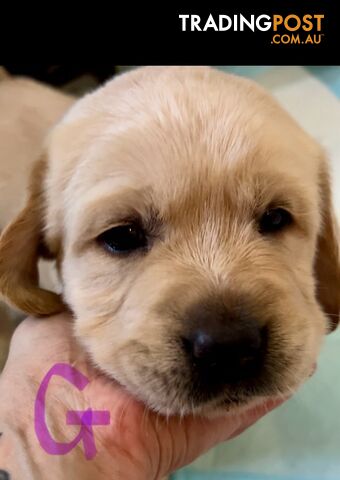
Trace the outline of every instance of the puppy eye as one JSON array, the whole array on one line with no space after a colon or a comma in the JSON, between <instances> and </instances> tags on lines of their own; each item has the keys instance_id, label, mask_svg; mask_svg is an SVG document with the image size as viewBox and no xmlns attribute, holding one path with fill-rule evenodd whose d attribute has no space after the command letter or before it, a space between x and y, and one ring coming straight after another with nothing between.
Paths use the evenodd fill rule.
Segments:
<instances>
[{"instance_id":1,"label":"puppy eye","mask_svg":"<svg viewBox=\"0 0 340 480\"><path fill-rule=\"evenodd\" d=\"M130 252L145 248L147 245L147 239L145 233L142 228L134 224L127 224L112 228L102 233L97 239L100 244L104 246L105 249L114 254L125 253L130 253Z\"/></svg>"},{"instance_id":2,"label":"puppy eye","mask_svg":"<svg viewBox=\"0 0 340 480\"><path fill-rule=\"evenodd\" d=\"M281 230L292 223L293 219L291 214L286 210L282 208L274 208L266 211L261 218L259 224L259 231L264 234L269 233L273 233Z\"/></svg>"}]
</instances>

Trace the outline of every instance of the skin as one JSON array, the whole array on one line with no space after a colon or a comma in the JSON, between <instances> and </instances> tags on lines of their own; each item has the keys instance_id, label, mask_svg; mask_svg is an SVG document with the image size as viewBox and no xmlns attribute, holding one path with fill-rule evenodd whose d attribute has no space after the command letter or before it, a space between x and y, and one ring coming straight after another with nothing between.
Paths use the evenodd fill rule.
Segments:
<instances>
[{"instance_id":1,"label":"skin","mask_svg":"<svg viewBox=\"0 0 340 480\"><path fill-rule=\"evenodd\" d=\"M148 410L145 406L134 399L118 384L108 379L92 367L76 344L72 335L71 319L66 313L49 319L27 319L16 329L11 345L9 358L0 380L0 468L9 472L12 478L43 479L48 471L50 479L62 478L66 470L69 478L95 479L157 480L186 465L217 444L235 437L274 408L281 404L283 400L269 400L263 405L219 418L204 418L189 416L183 418L173 417L166 418ZM81 393L64 380L55 377L49 385L46 404L50 431L54 438L66 442L75 437L80 427L65 425L65 411L73 409L85 410L89 405L98 410L110 410L110 426L93 427L98 454L90 461L86 461L81 444L65 456L49 455L39 446L33 426L34 402L38 387L47 370L59 362L67 362L87 376L90 382Z\"/></svg>"}]
</instances>

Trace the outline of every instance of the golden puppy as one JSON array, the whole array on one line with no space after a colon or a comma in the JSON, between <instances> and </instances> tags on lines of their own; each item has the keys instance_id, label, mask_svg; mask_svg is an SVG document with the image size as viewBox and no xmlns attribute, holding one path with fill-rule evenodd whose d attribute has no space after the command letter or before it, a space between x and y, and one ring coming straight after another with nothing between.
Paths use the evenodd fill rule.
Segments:
<instances>
[{"instance_id":1,"label":"golden puppy","mask_svg":"<svg viewBox=\"0 0 340 480\"><path fill-rule=\"evenodd\" d=\"M49 315L62 309L64 301L75 314L74 331L97 366L123 384L136 396L158 411L170 414L203 413L240 406L295 390L309 375L316 360L324 334L337 324L340 304L340 275L338 238L332 211L327 164L323 151L267 93L250 81L202 67L170 67L166 68L143 68L120 76L79 101L52 131L44 154L36 164L27 205L3 233L0 243L0 290L9 303L32 315ZM40 255L57 259L63 289L63 298L39 287L36 264Z\"/></svg>"}]
</instances>

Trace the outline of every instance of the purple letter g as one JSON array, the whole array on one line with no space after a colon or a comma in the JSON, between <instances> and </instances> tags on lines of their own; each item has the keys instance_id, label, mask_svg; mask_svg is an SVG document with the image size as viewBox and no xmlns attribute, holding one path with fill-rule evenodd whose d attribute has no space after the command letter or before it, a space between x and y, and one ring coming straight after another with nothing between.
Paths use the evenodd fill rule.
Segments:
<instances>
[{"instance_id":1,"label":"purple letter g","mask_svg":"<svg viewBox=\"0 0 340 480\"><path fill-rule=\"evenodd\" d=\"M45 413L45 398L49 382L53 375L57 375L64 378L81 391L86 387L89 381L85 376L69 364L59 363L53 366L46 374L40 386L36 397L35 406L35 431L41 447L48 453L54 455L64 455L71 451L81 440L83 442L84 450L86 459L90 460L96 455L97 451L95 446L92 425L108 425L110 422L110 415L109 411L94 411L90 408L85 411L67 411L67 424L76 424L81 425L79 433L72 441L63 443L55 441L51 436L46 424Z\"/></svg>"}]
</instances>

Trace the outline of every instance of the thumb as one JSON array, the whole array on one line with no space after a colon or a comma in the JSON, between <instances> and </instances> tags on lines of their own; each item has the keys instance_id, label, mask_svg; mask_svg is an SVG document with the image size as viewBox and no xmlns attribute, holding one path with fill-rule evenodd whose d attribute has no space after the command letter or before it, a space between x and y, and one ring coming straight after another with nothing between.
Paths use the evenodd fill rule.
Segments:
<instances>
[{"instance_id":1,"label":"thumb","mask_svg":"<svg viewBox=\"0 0 340 480\"><path fill-rule=\"evenodd\" d=\"M168 473L185 465L191 462L214 446L222 442L233 438L240 434L272 410L276 408L284 402L285 398L277 398L264 401L263 403L237 412L231 412L219 417L211 418L206 418L190 416L172 423L171 427L174 449L172 453L172 464Z\"/></svg>"}]
</instances>

